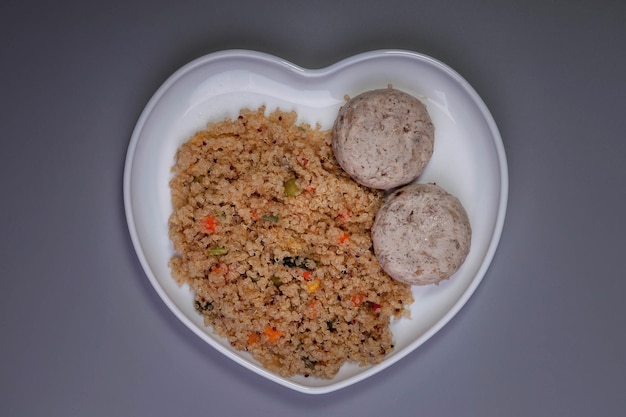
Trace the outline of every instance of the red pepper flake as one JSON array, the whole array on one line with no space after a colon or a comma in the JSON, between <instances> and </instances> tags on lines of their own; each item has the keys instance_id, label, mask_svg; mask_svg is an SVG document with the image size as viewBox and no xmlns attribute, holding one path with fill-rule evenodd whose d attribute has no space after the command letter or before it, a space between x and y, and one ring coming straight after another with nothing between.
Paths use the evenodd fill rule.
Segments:
<instances>
[{"instance_id":1,"label":"red pepper flake","mask_svg":"<svg viewBox=\"0 0 626 417\"><path fill-rule=\"evenodd\" d=\"M344 233L340 235L339 235L337 239L340 244L343 244L347 242L345 241L348 241L350 237L348 233Z\"/></svg>"},{"instance_id":2,"label":"red pepper flake","mask_svg":"<svg viewBox=\"0 0 626 417\"><path fill-rule=\"evenodd\" d=\"M338 219L343 220L348 220L349 217L350 219L351 214L350 210L346 208L344 208L344 209L340 211L338 215Z\"/></svg>"},{"instance_id":3,"label":"red pepper flake","mask_svg":"<svg viewBox=\"0 0 626 417\"><path fill-rule=\"evenodd\" d=\"M305 280L309 280L311 277L311 272L309 271L304 271L302 274L302 275Z\"/></svg>"}]
</instances>

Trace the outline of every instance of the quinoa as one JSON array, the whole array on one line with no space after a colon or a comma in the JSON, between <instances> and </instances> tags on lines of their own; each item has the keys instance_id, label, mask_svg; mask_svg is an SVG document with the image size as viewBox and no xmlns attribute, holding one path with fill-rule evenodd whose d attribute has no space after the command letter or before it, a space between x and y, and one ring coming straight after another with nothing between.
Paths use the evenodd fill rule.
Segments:
<instances>
[{"instance_id":1,"label":"quinoa","mask_svg":"<svg viewBox=\"0 0 626 417\"><path fill-rule=\"evenodd\" d=\"M370 230L377 212L383 202L383 192L359 185L340 168L332 153L330 132L297 121L297 113L278 110L269 113L262 107L255 110L242 109L238 117L209 124L206 130L199 131L178 149L171 182L173 212L169 220L169 233L175 252L169 264L178 284L188 284L193 293L195 308L215 333L226 338L236 349L249 352L268 369L283 376L302 375L332 378L346 361L363 365L379 363L394 348L393 336L389 327L392 317L408 316L407 305L413 302L409 285L393 280L382 269L373 252Z\"/></svg>"}]
</instances>

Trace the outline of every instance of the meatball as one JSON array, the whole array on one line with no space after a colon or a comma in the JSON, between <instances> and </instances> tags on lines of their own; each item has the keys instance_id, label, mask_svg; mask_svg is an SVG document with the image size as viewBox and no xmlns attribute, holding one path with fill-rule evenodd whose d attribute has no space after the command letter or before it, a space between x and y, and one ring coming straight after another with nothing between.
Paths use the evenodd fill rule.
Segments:
<instances>
[{"instance_id":1,"label":"meatball","mask_svg":"<svg viewBox=\"0 0 626 417\"><path fill-rule=\"evenodd\" d=\"M357 182L368 187L378 189L389 189L407 184L419 176L432 155L434 143L434 127L426 107L422 102L413 96L393 88L387 88L365 92L349 100L339 111L332 130L332 147L336 158L341 167Z\"/></svg>"},{"instance_id":2,"label":"meatball","mask_svg":"<svg viewBox=\"0 0 626 417\"><path fill-rule=\"evenodd\" d=\"M458 199L435 184L413 184L400 188L391 194L377 214L372 230L372 236L374 251L384 270L394 279L414 285L436 284L454 274L465 260L469 252L471 240L471 227L467 213Z\"/></svg>"}]
</instances>

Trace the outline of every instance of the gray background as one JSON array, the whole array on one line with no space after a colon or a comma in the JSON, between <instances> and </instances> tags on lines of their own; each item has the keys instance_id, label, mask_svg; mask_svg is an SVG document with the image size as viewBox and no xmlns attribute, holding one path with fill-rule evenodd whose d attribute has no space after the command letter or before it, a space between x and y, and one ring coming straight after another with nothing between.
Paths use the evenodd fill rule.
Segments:
<instances>
[{"instance_id":1,"label":"gray background","mask_svg":"<svg viewBox=\"0 0 626 417\"><path fill-rule=\"evenodd\" d=\"M94 2L4 1L0 7L1 245L0 262L0 416L411 416L617 416L626 413L626 359L625 200L626 6L620 1L467 1L266 1L113 0ZM132 129L148 99L174 70L205 53L232 48L247 48L272 53L304 67L319 68L359 52L382 48L405 48L430 55L453 67L471 83L490 109L501 131L509 162L510 184L509 206L501 243L492 265L474 296L448 326L401 362L363 382L328 395L310 397L271 383L223 357L178 322L152 289L137 260L128 235L122 200L123 164Z\"/></svg>"}]
</instances>

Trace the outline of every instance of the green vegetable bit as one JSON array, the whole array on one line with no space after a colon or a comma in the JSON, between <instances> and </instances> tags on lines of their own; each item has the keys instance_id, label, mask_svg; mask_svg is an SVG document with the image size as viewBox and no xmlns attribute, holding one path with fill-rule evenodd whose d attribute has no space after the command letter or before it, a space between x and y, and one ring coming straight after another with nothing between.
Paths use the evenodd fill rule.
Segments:
<instances>
[{"instance_id":1,"label":"green vegetable bit","mask_svg":"<svg viewBox=\"0 0 626 417\"><path fill-rule=\"evenodd\" d=\"M228 253L228 249L224 248L216 247L212 248L210 248L208 252L210 255L214 255L218 256L220 255L224 255Z\"/></svg>"},{"instance_id":2,"label":"green vegetable bit","mask_svg":"<svg viewBox=\"0 0 626 417\"><path fill-rule=\"evenodd\" d=\"M284 192L286 196L291 197L298 195L300 191L300 188L297 182L296 178L291 178L284 183Z\"/></svg>"},{"instance_id":3,"label":"green vegetable bit","mask_svg":"<svg viewBox=\"0 0 626 417\"><path fill-rule=\"evenodd\" d=\"M269 214L262 216L262 220L274 223L278 223L279 219L277 215L272 214Z\"/></svg>"}]
</instances>

